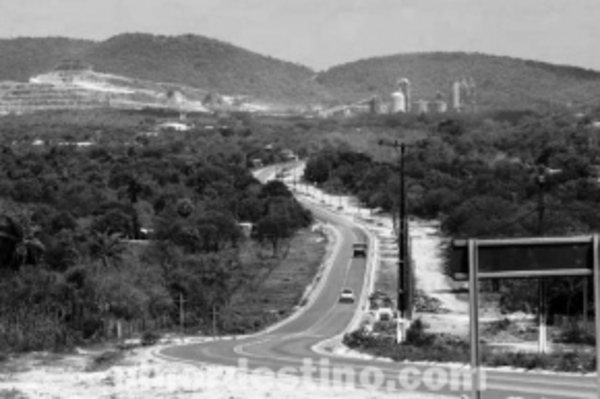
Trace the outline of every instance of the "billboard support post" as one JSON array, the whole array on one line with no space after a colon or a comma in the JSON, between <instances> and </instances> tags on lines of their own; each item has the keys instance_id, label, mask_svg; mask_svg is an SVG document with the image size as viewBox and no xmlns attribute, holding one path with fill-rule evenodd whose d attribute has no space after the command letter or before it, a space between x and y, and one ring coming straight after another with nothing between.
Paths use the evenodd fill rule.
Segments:
<instances>
[{"instance_id":1,"label":"billboard support post","mask_svg":"<svg viewBox=\"0 0 600 399\"><path fill-rule=\"evenodd\" d=\"M538 343L538 353L542 354L547 352L547 311L546 307L547 301L547 282L543 279L538 279L539 289L539 295L538 314L539 330Z\"/></svg>"},{"instance_id":2,"label":"billboard support post","mask_svg":"<svg viewBox=\"0 0 600 399\"><path fill-rule=\"evenodd\" d=\"M450 267L454 280L469 282L470 333L472 381L472 399L481 399L481 357L479 337L479 319L478 315L479 295L479 279L540 279L540 288L544 286L542 279L552 277L592 276L594 301L596 343L600 341L600 237L597 233L591 236L572 237L500 239L479 240L473 239L455 240L450 258ZM600 398L600 361L596 362L597 372L595 387L597 397ZM596 345L596 357L600 360L600 345ZM545 295L543 295L544 303L545 309Z\"/></svg>"},{"instance_id":3,"label":"billboard support post","mask_svg":"<svg viewBox=\"0 0 600 399\"><path fill-rule=\"evenodd\" d=\"M594 297L595 319L596 349L596 359L600 359L600 287L600 272L599 249L599 238L597 234L593 234L593 269ZM597 370L597 392L599 398L600 396L600 361L596 360Z\"/></svg>"},{"instance_id":4,"label":"billboard support post","mask_svg":"<svg viewBox=\"0 0 600 399\"><path fill-rule=\"evenodd\" d=\"M470 330L471 352L472 397L472 399L481 399L480 382L480 370L481 364L479 330L479 288L478 265L477 240L471 238L468 242L469 281L469 291L470 303L469 307L470 315Z\"/></svg>"}]
</instances>

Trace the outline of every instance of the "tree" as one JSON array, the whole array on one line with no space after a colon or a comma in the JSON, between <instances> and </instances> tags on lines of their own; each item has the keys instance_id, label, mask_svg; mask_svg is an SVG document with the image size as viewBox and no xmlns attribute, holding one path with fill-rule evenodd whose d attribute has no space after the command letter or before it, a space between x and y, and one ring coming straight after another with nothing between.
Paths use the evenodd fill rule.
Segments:
<instances>
[{"instance_id":1,"label":"tree","mask_svg":"<svg viewBox=\"0 0 600 399\"><path fill-rule=\"evenodd\" d=\"M255 230L257 239L261 241L267 241L271 243L273 250L273 256L277 256L278 249L282 241L291 237L293 233L292 223L290 219L284 216L278 215L268 215L258 221Z\"/></svg>"},{"instance_id":2,"label":"tree","mask_svg":"<svg viewBox=\"0 0 600 399\"><path fill-rule=\"evenodd\" d=\"M322 156L310 158L306 165L304 173L304 179L310 182L314 183L319 184L323 183L329 179L330 175L331 165L329 161Z\"/></svg>"},{"instance_id":3,"label":"tree","mask_svg":"<svg viewBox=\"0 0 600 399\"><path fill-rule=\"evenodd\" d=\"M285 197L290 198L294 196L292 194L284 183L278 180L271 180L265 184L262 188L260 193L260 197Z\"/></svg>"},{"instance_id":4,"label":"tree","mask_svg":"<svg viewBox=\"0 0 600 399\"><path fill-rule=\"evenodd\" d=\"M26 264L36 264L45 250L45 246L37 237L40 232L39 228L31 223L30 217L24 213L11 216L5 215L0 215L0 251L1 249L0 257L1 263L4 267L8 267L15 270Z\"/></svg>"},{"instance_id":5,"label":"tree","mask_svg":"<svg viewBox=\"0 0 600 399\"><path fill-rule=\"evenodd\" d=\"M109 235L117 233L124 237L135 238L138 234L139 227L137 221L137 212L129 206L121 206L121 204L109 204L105 207L106 210L100 208L99 212L103 212L100 216L94 219L92 226L92 230L98 232L103 232Z\"/></svg>"},{"instance_id":6,"label":"tree","mask_svg":"<svg viewBox=\"0 0 600 399\"><path fill-rule=\"evenodd\" d=\"M115 233L109 234L105 232L93 232L89 246L89 253L92 259L100 261L105 269L118 266L125 251L125 247L121 241L121 233Z\"/></svg>"}]
</instances>

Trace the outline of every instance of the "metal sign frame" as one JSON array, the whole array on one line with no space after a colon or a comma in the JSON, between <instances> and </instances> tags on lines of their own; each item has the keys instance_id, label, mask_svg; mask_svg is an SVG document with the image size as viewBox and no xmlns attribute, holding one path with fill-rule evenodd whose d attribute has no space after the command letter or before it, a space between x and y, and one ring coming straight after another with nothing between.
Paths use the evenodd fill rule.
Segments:
<instances>
[{"instance_id":1,"label":"metal sign frame","mask_svg":"<svg viewBox=\"0 0 600 399\"><path fill-rule=\"evenodd\" d=\"M499 239L493 240L483 240L473 239L454 241L454 248L464 249L466 247L467 252L468 276L461 276L458 280L463 280L468 277L469 285L469 297L471 360L471 366L474 380L472 386L472 399L481 399L481 377L480 372L481 362L479 318L479 280L497 278L534 278L554 276L593 276L594 290L596 349L596 357L600 360L600 243L598 235L582 237L552 238ZM562 245L571 243L580 244L588 244L591 248L591 268L585 268L542 270L529 270L480 273L479 268L479 248L489 246L502 246L506 247L540 245ZM597 362L597 373L596 382L598 397L600 397L600 361Z\"/></svg>"},{"instance_id":2,"label":"metal sign frame","mask_svg":"<svg viewBox=\"0 0 600 399\"><path fill-rule=\"evenodd\" d=\"M535 278L569 276L567 277L589 276L593 274L592 246L593 236L578 236L576 237L539 238L499 239L492 239L478 240L478 248L485 248L488 262L492 260L492 251L501 252L505 250L505 254L514 256L512 260L522 265L504 266L499 259L494 265L484 263L483 270L478 271L479 279L522 278ZM468 281L469 270L466 262L468 258L468 240L453 240L453 255L451 259L451 266L454 279L460 281ZM563 265L555 266L563 260L552 256L556 254L563 255L566 253L570 256L563 261L570 266ZM525 255L515 259L516 251L520 255ZM547 263L553 263L552 267L548 267ZM535 262L535 267L531 264Z\"/></svg>"}]
</instances>

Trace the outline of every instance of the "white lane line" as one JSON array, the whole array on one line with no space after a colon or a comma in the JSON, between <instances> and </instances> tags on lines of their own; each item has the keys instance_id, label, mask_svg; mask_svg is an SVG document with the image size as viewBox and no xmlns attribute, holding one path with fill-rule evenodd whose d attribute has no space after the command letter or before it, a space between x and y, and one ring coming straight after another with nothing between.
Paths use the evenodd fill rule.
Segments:
<instances>
[{"instance_id":1,"label":"white lane line","mask_svg":"<svg viewBox=\"0 0 600 399\"><path fill-rule=\"evenodd\" d=\"M304 330L305 333L309 333L318 327L320 327L324 320L329 317L331 313L339 307L339 302L336 300L328 310L325 314L324 314L314 323L308 329ZM346 267L346 272L344 278L342 287L345 287L347 282L353 260L351 258Z\"/></svg>"},{"instance_id":2,"label":"white lane line","mask_svg":"<svg viewBox=\"0 0 600 399\"><path fill-rule=\"evenodd\" d=\"M321 335L315 335L310 333L315 327L319 327L323 321L325 319L338 307L338 303L336 300L325 314L309 327L302 331L287 335L281 342L290 339L298 337L307 338L313 337L318 338L324 337ZM250 356L257 358L275 358L257 355L246 351L245 348L262 344L273 340L278 337L269 336L264 339L245 344L242 344L234 347L234 352L241 355ZM353 259L350 259L346 267L343 286L345 286L347 281Z\"/></svg>"}]
</instances>

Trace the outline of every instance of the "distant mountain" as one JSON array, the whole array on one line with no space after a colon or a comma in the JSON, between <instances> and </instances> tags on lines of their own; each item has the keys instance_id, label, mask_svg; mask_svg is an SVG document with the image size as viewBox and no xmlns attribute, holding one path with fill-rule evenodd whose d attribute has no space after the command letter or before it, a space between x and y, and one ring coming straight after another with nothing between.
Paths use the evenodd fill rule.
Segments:
<instances>
[{"instance_id":1,"label":"distant mountain","mask_svg":"<svg viewBox=\"0 0 600 399\"><path fill-rule=\"evenodd\" d=\"M75 59L92 66L95 71L159 82L174 83L230 95L247 95L270 101L299 104L307 104L328 99L328 93L313 81L315 73L310 68L260 55L226 43L196 35L172 36L159 36L147 34L122 34L101 42L82 41L62 38L23 38L0 41L0 80L27 81L29 77L51 70L66 59Z\"/></svg>"},{"instance_id":2,"label":"distant mountain","mask_svg":"<svg viewBox=\"0 0 600 399\"><path fill-rule=\"evenodd\" d=\"M319 74L304 66L271 58L216 40L197 35L163 36L136 33L119 35L102 42L61 38L20 38L0 41L0 80L27 81L30 77L50 71L66 60L78 60L84 65L91 65L94 71L147 81L173 83L225 95L246 95L261 100L287 104L304 105L320 103L350 103L377 95L387 101L399 78L407 77L411 82L413 100L434 98L438 90L450 103L452 82L465 78L473 78L476 84L477 101L480 108L541 108L553 106L598 106L600 102L600 72L578 68L490 55L459 53L421 53L372 58L333 67Z\"/></svg>"},{"instance_id":3,"label":"distant mountain","mask_svg":"<svg viewBox=\"0 0 600 399\"><path fill-rule=\"evenodd\" d=\"M414 53L366 59L334 67L320 74L317 80L335 97L346 103L363 99L373 95L378 95L386 98L393 91L398 80L404 77L410 79L413 99L433 99L439 90L444 96L451 103L451 88L454 81L466 78L473 78L476 84L476 97L479 108L506 108L510 109L531 108L539 108L568 105L583 106L600 104L600 72L585 69L490 55L459 53Z\"/></svg>"},{"instance_id":4,"label":"distant mountain","mask_svg":"<svg viewBox=\"0 0 600 399\"><path fill-rule=\"evenodd\" d=\"M312 102L324 99L328 95L320 86L311 80L315 73L306 67L257 54L223 42L195 35L188 35L172 37L143 34L124 34L112 38L88 49L83 55L83 59L92 64L98 71L163 82L172 82L226 94L249 95L268 100L302 102Z\"/></svg>"}]
</instances>

